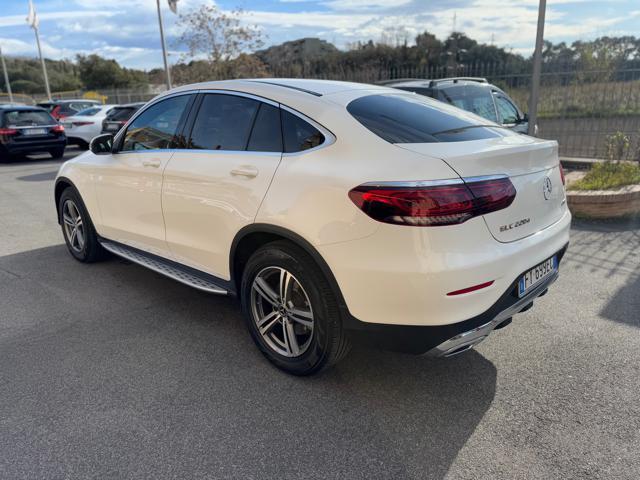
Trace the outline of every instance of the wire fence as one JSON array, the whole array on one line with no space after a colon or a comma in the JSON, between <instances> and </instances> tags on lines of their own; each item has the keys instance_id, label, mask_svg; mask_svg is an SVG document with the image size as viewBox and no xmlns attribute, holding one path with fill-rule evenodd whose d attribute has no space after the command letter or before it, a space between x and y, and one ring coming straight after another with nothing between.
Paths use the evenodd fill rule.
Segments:
<instances>
[{"instance_id":1,"label":"wire fence","mask_svg":"<svg viewBox=\"0 0 640 480\"><path fill-rule=\"evenodd\" d=\"M613 151L619 159L640 160L640 69L582 69L546 66L542 73L538 111L539 137L558 140L561 155L569 157L610 158ZM507 92L523 111L527 111L532 74L521 65L487 63L453 67L381 68L376 67L336 66L321 68L312 64L291 64L270 68L273 77L316 78L352 81L366 83L379 83L387 80L411 78L416 79L438 79L450 77L482 77ZM98 99L104 103L115 104L146 102L164 90L164 86L149 86L136 89L112 89L93 92L80 91L60 92L53 95L57 98L66 99L83 97ZM43 96L28 97L23 95L15 101L31 104L47 99ZM0 102L8 100L0 93Z\"/></svg>"}]
</instances>

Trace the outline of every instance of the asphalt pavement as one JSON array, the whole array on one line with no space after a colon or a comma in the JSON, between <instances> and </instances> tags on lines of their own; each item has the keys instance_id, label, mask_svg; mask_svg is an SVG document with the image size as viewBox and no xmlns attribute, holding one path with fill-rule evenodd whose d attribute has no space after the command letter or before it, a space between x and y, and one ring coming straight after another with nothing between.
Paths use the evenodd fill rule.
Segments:
<instances>
[{"instance_id":1,"label":"asphalt pavement","mask_svg":"<svg viewBox=\"0 0 640 480\"><path fill-rule=\"evenodd\" d=\"M93 265L79 264L67 252L54 214L53 179L60 163L41 156L0 166L0 479L272 479L637 479L640 468L640 220L610 223L574 222L571 245L563 263L559 280L535 306L474 350L451 359L441 360L356 348L340 365L315 378L296 378L280 372L263 359L245 330L235 301L198 292L138 266L115 258Z\"/></svg>"}]
</instances>

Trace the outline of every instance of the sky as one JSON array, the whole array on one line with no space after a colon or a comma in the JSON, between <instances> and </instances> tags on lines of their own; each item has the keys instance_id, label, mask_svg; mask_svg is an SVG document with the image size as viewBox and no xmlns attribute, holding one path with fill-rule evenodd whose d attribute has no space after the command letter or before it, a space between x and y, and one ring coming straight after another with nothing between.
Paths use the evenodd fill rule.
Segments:
<instances>
[{"instance_id":1,"label":"sky","mask_svg":"<svg viewBox=\"0 0 640 480\"><path fill-rule=\"evenodd\" d=\"M305 37L318 37L333 43L339 48L346 48L351 42L371 40L377 41L400 27L412 38L418 33L427 30L443 40L454 28L481 42L491 43L528 56L532 52L535 40L538 0L214 0L178 0L178 10L184 12L205 3L216 4L223 12L240 6L246 13L245 21L261 28L267 46ZM47 58L74 58L76 54L96 54L115 59L125 67L147 69L162 66L162 60L155 0L33 0L40 19L40 33L44 53ZM554 42L592 39L604 35L640 35L640 0L548 0L545 27L545 38ZM0 46L6 55L33 56L37 53L34 35L24 20L28 11L28 0L0 0ZM178 62L182 47L175 42L180 33L175 26L176 16L168 9L167 0L161 0L171 63Z\"/></svg>"}]
</instances>

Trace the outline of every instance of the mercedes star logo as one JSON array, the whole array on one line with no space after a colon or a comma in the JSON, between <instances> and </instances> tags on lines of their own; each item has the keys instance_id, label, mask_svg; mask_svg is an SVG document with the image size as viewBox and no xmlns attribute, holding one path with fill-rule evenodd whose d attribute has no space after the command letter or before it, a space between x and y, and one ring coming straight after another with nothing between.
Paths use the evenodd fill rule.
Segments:
<instances>
[{"instance_id":1,"label":"mercedes star logo","mask_svg":"<svg viewBox=\"0 0 640 480\"><path fill-rule=\"evenodd\" d=\"M543 194L546 201L550 198L552 190L552 183L549 177L545 177L545 179L543 185Z\"/></svg>"}]
</instances>

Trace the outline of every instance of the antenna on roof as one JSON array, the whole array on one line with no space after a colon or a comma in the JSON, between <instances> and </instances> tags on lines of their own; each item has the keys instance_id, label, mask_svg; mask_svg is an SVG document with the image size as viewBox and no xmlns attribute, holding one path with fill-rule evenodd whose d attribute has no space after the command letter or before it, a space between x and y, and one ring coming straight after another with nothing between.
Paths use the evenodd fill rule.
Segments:
<instances>
[{"instance_id":1,"label":"antenna on roof","mask_svg":"<svg viewBox=\"0 0 640 480\"><path fill-rule=\"evenodd\" d=\"M452 27L452 33L456 32L456 27L457 13L455 10L453 14Z\"/></svg>"}]
</instances>

